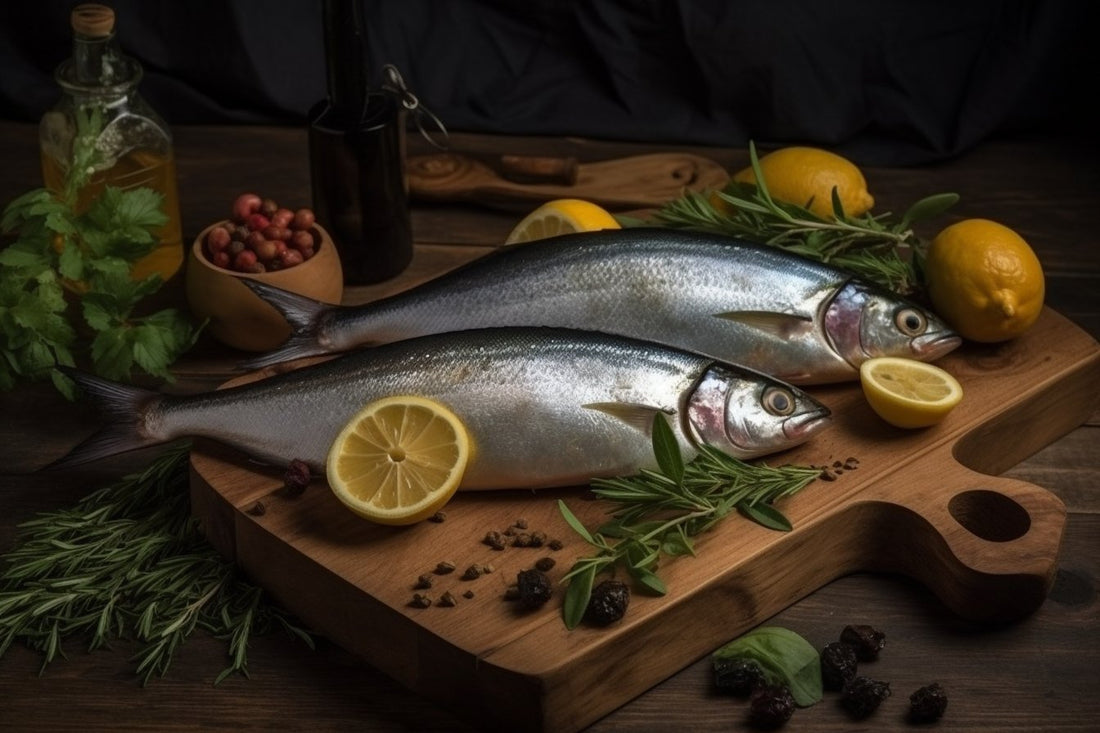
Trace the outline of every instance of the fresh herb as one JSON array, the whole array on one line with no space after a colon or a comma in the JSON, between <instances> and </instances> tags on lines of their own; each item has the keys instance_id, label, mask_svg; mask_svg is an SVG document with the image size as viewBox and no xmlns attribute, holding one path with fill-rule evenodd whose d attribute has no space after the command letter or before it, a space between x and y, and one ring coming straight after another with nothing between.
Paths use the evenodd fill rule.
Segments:
<instances>
[{"instance_id":1,"label":"fresh herb","mask_svg":"<svg viewBox=\"0 0 1100 733\"><path fill-rule=\"evenodd\" d=\"M44 653L43 669L63 653L62 643L73 637L87 638L89 651L99 648L116 639L133 639L144 645L135 657L137 673L146 684L153 675L163 676L180 646L199 627L228 642L229 665L215 678L215 685L233 672L247 676L247 648L251 637L280 627L313 647L312 637L283 610L270 604L261 589L242 580L233 564L224 559L207 543L189 510L187 446L170 450L144 470L87 496L71 509L44 514L21 525L17 546L4 557L0 571L0 657L16 639Z\"/></svg>"},{"instance_id":2,"label":"fresh herb","mask_svg":"<svg viewBox=\"0 0 1100 733\"><path fill-rule=\"evenodd\" d=\"M652 431L653 448L659 471L643 470L632 476L592 481L594 494L615 504L611 521L592 534L561 500L558 507L566 522L598 552L577 561L563 579L569 584L563 605L563 618L567 628L575 628L583 619L597 575L622 563L636 582L651 593L663 595L667 588L656 572L660 556L695 555L693 537L705 532L735 510L772 530L791 530L790 523L773 502L800 491L819 475L819 470L807 467L754 465L729 456L709 446L701 446L698 455L685 465L670 425L664 415L656 415Z\"/></svg>"},{"instance_id":3,"label":"fresh herb","mask_svg":"<svg viewBox=\"0 0 1100 733\"><path fill-rule=\"evenodd\" d=\"M712 658L716 663L735 659L755 662L763 672L768 683L772 685L784 685L788 687L797 705L801 707L811 706L823 698L823 690L819 655L812 645L797 633L781 627L760 627L730 642L712 654Z\"/></svg>"},{"instance_id":4,"label":"fresh herb","mask_svg":"<svg viewBox=\"0 0 1100 733\"><path fill-rule=\"evenodd\" d=\"M102 122L94 110L77 116L78 128L64 190L59 195L44 189L34 189L10 202L0 216L0 233L16 237L0 254L0 389L9 390L21 382L50 378L58 389L72 400L75 396L75 384L53 367L58 364L74 366L79 358L92 371L107 378L129 380L135 368L153 376L171 380L168 366L193 344L197 334L189 317L176 309L166 309L140 316L135 308L162 287L158 274L136 282L132 277L132 264L159 246L154 231L168 220L162 209L162 196L147 187L130 190L108 187L81 213L76 202L98 155L95 140Z\"/></svg>"},{"instance_id":5,"label":"fresh herb","mask_svg":"<svg viewBox=\"0 0 1100 733\"><path fill-rule=\"evenodd\" d=\"M914 294L923 288L923 279L920 264L926 247L912 229L914 223L942 214L959 200L957 193L934 194L913 204L899 220L893 221L889 214L849 217L833 189L833 219L823 219L803 207L773 199L766 186L754 145L750 142L749 153L757 184L731 182L724 189L708 194L690 191L659 209L653 216L657 224L675 228L685 228L734 236L777 247L819 261L847 269L864 278L902 294Z\"/></svg>"}]
</instances>

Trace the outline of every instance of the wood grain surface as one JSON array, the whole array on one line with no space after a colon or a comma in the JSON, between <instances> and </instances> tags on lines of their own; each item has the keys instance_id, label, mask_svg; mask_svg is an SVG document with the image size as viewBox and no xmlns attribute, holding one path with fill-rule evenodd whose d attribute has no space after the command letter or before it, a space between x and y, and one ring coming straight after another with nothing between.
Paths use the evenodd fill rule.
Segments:
<instances>
[{"instance_id":1,"label":"wood grain surface","mask_svg":"<svg viewBox=\"0 0 1100 733\"><path fill-rule=\"evenodd\" d=\"M761 622L796 629L817 647L835 638L846 623L871 623L888 633L887 649L865 672L892 683L893 696L863 729L913 731L903 718L909 692L936 680L948 689L949 709L938 729L958 731L1093 731L1100 716L1100 616L1097 599L1100 563L1100 412L1045 448L1041 425L1046 412L1065 409L1057 387L1001 428L960 441L956 459L975 445L986 461L973 469L1046 488L1065 505L1066 519L1052 587L1039 608L1021 620L999 625L960 618L927 584L881 568L844 575L815 590L810 582L781 610ZM134 676L129 643L87 654L77 642L66 646L68 657L43 671L39 655L16 645L0 659L0 728L11 731L249 729L403 731L477 730L481 726L413 690L359 655L323 638L316 652L279 634L255 640L249 649L250 679L232 678L213 688L212 681L225 664L225 643L200 632L181 650L167 676L142 688ZM880 211L899 211L929 192L956 191L962 200L943 220L921 225L923 237L956 219L979 216L995 219L1019 231L1037 250L1047 275L1048 305L1096 338L1100 333L1100 248L1096 247L1094 202L1100 194L1100 169L1095 142L1015 139L988 143L953 161L914 169L866 169ZM95 418L85 406L67 404L46 388L36 386L0 395L0 549L12 546L17 524L42 511L57 509L149 461L147 451L127 455L69 474L25 474L61 454L91 430ZM295 207L309 203L305 132L291 128L183 127L175 130L185 239L224 215L234 194L253 188ZM592 724L590 731L747 730L744 702L717 694L712 687L706 648L686 667ZM417 248L412 267L395 281L349 290L345 302L362 302L409 286L478 256L501 241L516 221L516 214L457 204L417 204L413 222ZM571 139L473 136L452 134L453 149L473 154L575 156L584 163L677 148ZM0 122L0 199L5 202L39 182L35 126ZM205 339L176 365L173 392L208 390L237 374L240 355ZM788 729L803 731L860 730L831 699L797 713ZM718 615L666 630L672 640L699 632L731 639L746 619ZM637 647L607 684L646 672L666 650L663 642ZM684 148L678 150L707 156L733 171L747 162L745 150ZM939 473L910 476L917 483L935 485ZM165 299L181 299L182 288L169 286ZM268 572L278 573L281 558L270 558ZM410 153L428 152L410 138ZM427 667L440 660L429 657L414 663ZM522 713L507 712L521 728Z\"/></svg>"}]
</instances>

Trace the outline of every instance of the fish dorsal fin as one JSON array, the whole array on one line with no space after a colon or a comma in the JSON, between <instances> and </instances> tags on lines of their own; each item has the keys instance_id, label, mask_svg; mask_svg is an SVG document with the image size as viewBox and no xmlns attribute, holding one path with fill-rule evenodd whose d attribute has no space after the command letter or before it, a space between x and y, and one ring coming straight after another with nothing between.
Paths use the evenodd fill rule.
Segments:
<instances>
[{"instance_id":1,"label":"fish dorsal fin","mask_svg":"<svg viewBox=\"0 0 1100 733\"><path fill-rule=\"evenodd\" d=\"M586 403L582 407L605 413L621 421L647 435L651 433L654 416L658 413L669 414L666 410L648 405L613 402Z\"/></svg>"},{"instance_id":2,"label":"fish dorsal fin","mask_svg":"<svg viewBox=\"0 0 1100 733\"><path fill-rule=\"evenodd\" d=\"M804 315L766 311L731 311L715 314L715 317L739 323L781 338L788 338L793 335L804 333L812 328L813 318Z\"/></svg>"}]
</instances>

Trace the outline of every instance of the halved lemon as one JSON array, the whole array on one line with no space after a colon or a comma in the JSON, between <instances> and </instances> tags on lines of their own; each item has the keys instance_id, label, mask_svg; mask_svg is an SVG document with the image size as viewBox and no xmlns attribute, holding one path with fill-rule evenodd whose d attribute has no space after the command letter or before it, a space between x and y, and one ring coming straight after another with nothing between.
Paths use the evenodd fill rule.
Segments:
<instances>
[{"instance_id":1,"label":"halved lemon","mask_svg":"<svg viewBox=\"0 0 1100 733\"><path fill-rule=\"evenodd\" d=\"M544 203L521 220L514 228L505 241L505 244L514 244L566 234L604 229L620 229L620 225L612 215L600 206L591 202L579 199L558 199Z\"/></svg>"},{"instance_id":2,"label":"halved lemon","mask_svg":"<svg viewBox=\"0 0 1100 733\"><path fill-rule=\"evenodd\" d=\"M352 418L338 435L328 453L326 467L328 482L336 496L355 513L375 522L394 525L412 524L432 516L451 498L459 486L470 457L471 443L467 430L459 418L447 407L435 400L417 396L392 396L370 403Z\"/></svg>"},{"instance_id":3,"label":"halved lemon","mask_svg":"<svg viewBox=\"0 0 1100 733\"><path fill-rule=\"evenodd\" d=\"M860 368L861 384L868 403L877 414L892 425L904 428L926 427L940 422L962 399L963 391L958 381L943 369L917 360L894 357L876 357L863 362Z\"/></svg>"}]
</instances>

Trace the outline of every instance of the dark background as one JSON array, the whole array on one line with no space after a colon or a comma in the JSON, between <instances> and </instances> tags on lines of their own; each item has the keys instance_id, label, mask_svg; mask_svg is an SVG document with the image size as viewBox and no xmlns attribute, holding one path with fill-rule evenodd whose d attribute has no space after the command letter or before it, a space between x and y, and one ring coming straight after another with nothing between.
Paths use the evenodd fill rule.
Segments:
<instances>
[{"instance_id":1,"label":"dark background","mask_svg":"<svg viewBox=\"0 0 1100 733\"><path fill-rule=\"evenodd\" d=\"M794 0L364 0L374 81L383 62L395 63L412 89L452 130L731 146L807 143L834 149L865 165L905 165L947 159L991 138L1026 134L1089 136L1100 118L1092 110L1096 93L1095 3L1090 0L853 0L833 2ZM224 122L302 125L310 106L325 95L320 1L115 0L119 42L146 69L141 91L171 125ZM58 96L51 72L70 53L69 2L16 0L0 4L0 117L36 121Z\"/></svg>"}]
</instances>

